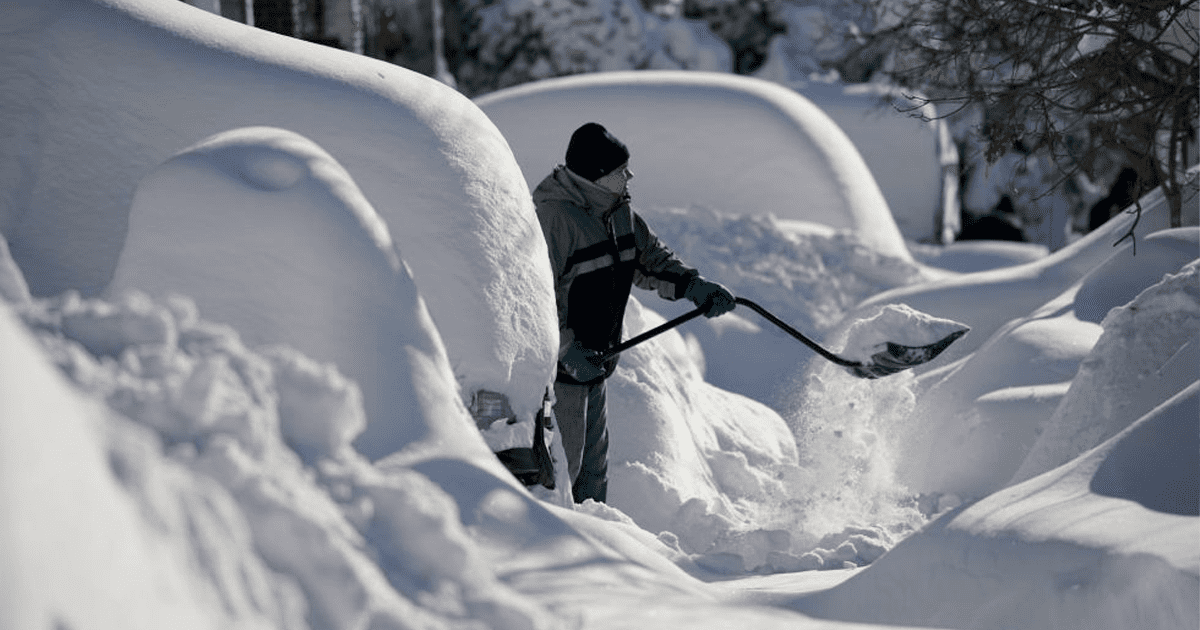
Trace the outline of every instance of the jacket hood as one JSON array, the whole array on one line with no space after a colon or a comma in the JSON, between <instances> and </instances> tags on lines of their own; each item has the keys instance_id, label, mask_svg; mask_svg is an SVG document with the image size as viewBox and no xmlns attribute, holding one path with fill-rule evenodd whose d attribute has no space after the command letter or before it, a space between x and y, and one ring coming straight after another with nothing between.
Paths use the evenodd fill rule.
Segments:
<instances>
[{"instance_id":1,"label":"jacket hood","mask_svg":"<svg viewBox=\"0 0 1200 630\"><path fill-rule=\"evenodd\" d=\"M535 205L547 202L566 202L581 208L597 216L604 216L629 198L628 193L619 195L592 182L574 173L564 166L560 165L536 187L532 194Z\"/></svg>"}]
</instances>

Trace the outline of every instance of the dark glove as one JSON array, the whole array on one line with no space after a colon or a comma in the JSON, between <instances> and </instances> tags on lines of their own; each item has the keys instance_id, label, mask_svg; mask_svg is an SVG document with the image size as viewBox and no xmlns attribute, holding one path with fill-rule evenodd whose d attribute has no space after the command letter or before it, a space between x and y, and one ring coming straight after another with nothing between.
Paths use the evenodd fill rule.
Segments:
<instances>
[{"instance_id":1,"label":"dark glove","mask_svg":"<svg viewBox=\"0 0 1200 630\"><path fill-rule=\"evenodd\" d=\"M701 308L707 308L704 314L709 318L715 317L733 310L736 305L735 299L732 293L722 285L706 280L699 276L694 276L690 282L684 296Z\"/></svg>"},{"instance_id":2,"label":"dark glove","mask_svg":"<svg viewBox=\"0 0 1200 630\"><path fill-rule=\"evenodd\" d=\"M586 383L596 380L604 375L604 371L598 364L601 353L583 347L577 340L569 348L560 360L563 369L572 378L581 383Z\"/></svg>"}]
</instances>

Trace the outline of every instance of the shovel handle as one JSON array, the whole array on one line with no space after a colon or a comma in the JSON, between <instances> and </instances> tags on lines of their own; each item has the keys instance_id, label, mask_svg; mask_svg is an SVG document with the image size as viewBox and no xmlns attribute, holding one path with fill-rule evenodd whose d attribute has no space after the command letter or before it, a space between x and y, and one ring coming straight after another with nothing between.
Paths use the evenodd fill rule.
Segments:
<instances>
[{"instance_id":1,"label":"shovel handle","mask_svg":"<svg viewBox=\"0 0 1200 630\"><path fill-rule=\"evenodd\" d=\"M738 297L734 301L750 308L772 323L816 352L824 358L843 367L863 367L861 362L849 360L834 354L792 327L756 303L744 298Z\"/></svg>"},{"instance_id":2,"label":"shovel handle","mask_svg":"<svg viewBox=\"0 0 1200 630\"><path fill-rule=\"evenodd\" d=\"M598 362L611 357L693 319L704 313L707 309L699 307L654 328L614 346L603 352L595 361Z\"/></svg>"},{"instance_id":3,"label":"shovel handle","mask_svg":"<svg viewBox=\"0 0 1200 630\"><path fill-rule=\"evenodd\" d=\"M736 297L735 302L750 308L828 360L844 367L861 367L863 363L845 359L834 354L790 326L758 304L746 298ZM614 346L603 353L597 360L598 361L611 357L695 318L707 311L706 307L699 307L664 323L654 328Z\"/></svg>"}]
</instances>

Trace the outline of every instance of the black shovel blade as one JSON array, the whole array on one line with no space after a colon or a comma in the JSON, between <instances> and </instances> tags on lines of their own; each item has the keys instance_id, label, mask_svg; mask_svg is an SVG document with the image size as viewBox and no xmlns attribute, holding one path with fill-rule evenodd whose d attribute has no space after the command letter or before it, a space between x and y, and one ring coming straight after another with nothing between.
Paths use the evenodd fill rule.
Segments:
<instances>
[{"instance_id":1,"label":"black shovel blade","mask_svg":"<svg viewBox=\"0 0 1200 630\"><path fill-rule=\"evenodd\" d=\"M952 343L967 333L969 329L962 329L950 334L938 341L928 345L915 347L887 342L887 350L875 354L867 362L847 368L855 375L861 378L873 379L894 374L930 361L937 357Z\"/></svg>"}]
</instances>

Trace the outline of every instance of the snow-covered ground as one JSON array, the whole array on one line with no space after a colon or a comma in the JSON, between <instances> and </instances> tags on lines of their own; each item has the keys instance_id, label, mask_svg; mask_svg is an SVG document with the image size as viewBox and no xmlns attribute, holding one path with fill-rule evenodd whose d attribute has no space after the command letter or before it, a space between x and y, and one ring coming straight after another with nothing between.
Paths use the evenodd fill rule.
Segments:
<instances>
[{"instance_id":1,"label":"snow-covered ground","mask_svg":"<svg viewBox=\"0 0 1200 630\"><path fill-rule=\"evenodd\" d=\"M580 78L556 92L553 111L531 107L498 120L445 86L387 64L249 29L176 2L153 0L27 0L8 4L0 55L0 161L0 297L0 628L726 628L731 627L1196 628L1200 621L1200 229L1165 229L1165 206L1157 192L1144 199L1136 245L1112 246L1135 220L1127 214L1058 251L980 243L943 248L904 242L862 157L811 103L778 88L712 75L683 77L646 74L635 104L651 118L703 130L719 154L783 161L797 154L797 129L817 129L828 141L802 145L813 170L775 164L788 178L744 187L739 199L670 196L670 172L718 186L740 167L708 152L671 150L671 129L615 129L635 152L633 197L655 198L646 219L687 261L839 352L864 353L871 316L893 304L956 323L972 330L927 367L876 380L857 379L741 309L628 350L610 385L611 504L570 505L560 491L528 493L496 462L467 409L479 388L505 393L519 418L531 417L553 373L554 309L544 247L531 212L522 146L566 141L570 116L625 76ZM852 211L853 222L757 212L769 200L803 196L823 192ZM630 336L687 307L638 294L627 314ZM549 138L525 136L554 122Z\"/></svg>"}]
</instances>

